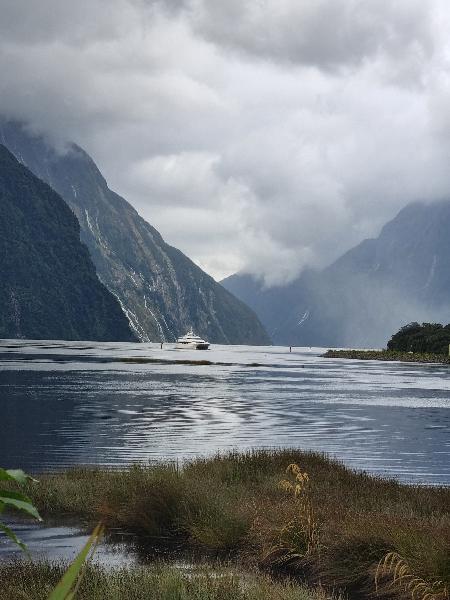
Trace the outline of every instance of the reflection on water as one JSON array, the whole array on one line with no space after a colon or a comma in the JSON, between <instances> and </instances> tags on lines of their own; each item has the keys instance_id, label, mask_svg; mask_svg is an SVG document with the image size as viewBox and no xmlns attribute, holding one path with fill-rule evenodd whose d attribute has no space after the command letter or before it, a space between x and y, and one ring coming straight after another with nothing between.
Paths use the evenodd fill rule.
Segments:
<instances>
[{"instance_id":1,"label":"reflection on water","mask_svg":"<svg viewBox=\"0 0 450 600\"><path fill-rule=\"evenodd\" d=\"M89 534L82 532L77 528L65 526L54 527L41 524L26 522L8 522L8 524L26 545L31 556L35 559L45 559L51 561L57 561L72 562L89 539ZM125 542L107 543L103 541L96 549L93 562L111 567L122 567L136 563L139 558L134 551L133 546ZM20 560L24 558L23 551L4 536L0 536L0 561L15 559Z\"/></svg>"},{"instance_id":2,"label":"reflection on water","mask_svg":"<svg viewBox=\"0 0 450 600\"><path fill-rule=\"evenodd\" d=\"M342 459L351 466L412 481L450 484L450 370L444 365L428 365L351 361L320 358L321 349L299 349L291 352L275 347L217 346L206 354L149 344L125 344L4 341L0 346L0 451L2 466L19 466L34 471L59 468L82 463L95 463L118 467L132 462L165 459L182 460L187 457L235 448L291 446L324 451ZM145 357L170 361L205 358L212 362L230 363L219 365L146 364L122 363L120 358Z\"/></svg>"}]
</instances>

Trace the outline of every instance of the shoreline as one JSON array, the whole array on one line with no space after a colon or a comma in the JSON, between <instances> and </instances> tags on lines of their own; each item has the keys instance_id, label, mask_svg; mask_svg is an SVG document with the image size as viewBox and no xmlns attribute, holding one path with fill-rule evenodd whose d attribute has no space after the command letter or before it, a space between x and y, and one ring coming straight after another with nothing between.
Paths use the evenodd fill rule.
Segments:
<instances>
[{"instance_id":1,"label":"shoreline","mask_svg":"<svg viewBox=\"0 0 450 600\"><path fill-rule=\"evenodd\" d=\"M413 353L397 351L383 350L334 350L330 349L321 356L325 358L336 358L356 360L375 360L389 362L397 361L398 362L405 362L427 364L431 364L450 365L450 357L445 355L426 353Z\"/></svg>"}]
</instances>

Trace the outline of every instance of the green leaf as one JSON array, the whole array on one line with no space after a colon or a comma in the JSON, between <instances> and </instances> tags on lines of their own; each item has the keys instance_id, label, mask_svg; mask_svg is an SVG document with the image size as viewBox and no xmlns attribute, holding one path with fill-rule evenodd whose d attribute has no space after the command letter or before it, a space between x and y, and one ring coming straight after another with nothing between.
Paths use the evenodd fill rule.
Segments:
<instances>
[{"instance_id":1,"label":"green leaf","mask_svg":"<svg viewBox=\"0 0 450 600\"><path fill-rule=\"evenodd\" d=\"M43 521L39 514L37 510L27 497L21 494L4 490L0 490L0 510L2 511L4 508L9 506L25 512L31 516L39 521Z\"/></svg>"},{"instance_id":2,"label":"green leaf","mask_svg":"<svg viewBox=\"0 0 450 600\"><path fill-rule=\"evenodd\" d=\"M104 530L103 525L99 524L95 529L86 544L70 566L48 598L48 600L71 600L75 597L75 593L81 580L81 572L86 562L90 551L94 552L97 545Z\"/></svg>"},{"instance_id":3,"label":"green leaf","mask_svg":"<svg viewBox=\"0 0 450 600\"><path fill-rule=\"evenodd\" d=\"M26 474L23 470L17 469L13 470L13 469L6 470L0 467L0 480L7 481L14 481L20 484L25 484L29 481L38 482L30 476Z\"/></svg>"},{"instance_id":4,"label":"green leaf","mask_svg":"<svg viewBox=\"0 0 450 600\"><path fill-rule=\"evenodd\" d=\"M9 498L11 498L23 501L31 504L32 502L30 498L24 494L20 492L18 492L7 490L0 489L0 501L2 497Z\"/></svg>"},{"instance_id":5,"label":"green leaf","mask_svg":"<svg viewBox=\"0 0 450 600\"><path fill-rule=\"evenodd\" d=\"M29 554L27 546L20 540L12 530L3 523L0 520L0 530L4 532L9 538L25 552Z\"/></svg>"}]
</instances>

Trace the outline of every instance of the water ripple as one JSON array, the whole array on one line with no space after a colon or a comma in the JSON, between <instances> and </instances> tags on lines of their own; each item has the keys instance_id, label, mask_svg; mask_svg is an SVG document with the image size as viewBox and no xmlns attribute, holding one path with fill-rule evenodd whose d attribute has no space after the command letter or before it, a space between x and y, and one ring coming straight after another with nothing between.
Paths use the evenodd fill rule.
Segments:
<instances>
[{"instance_id":1,"label":"water ripple","mask_svg":"<svg viewBox=\"0 0 450 600\"><path fill-rule=\"evenodd\" d=\"M198 360L199 353L148 344L37 342L11 340L0 344L0 404L2 411L0 427L0 450L4 466L19 466L36 471L86 463L120 466L134 462L184 458L237 448L292 446L328 452L356 468L409 481L450 484L450 370L446 366L321 359L321 349L298 349L290 354L285 348L217 347L205 355L209 361L229 364L191 365L155 363L146 364L121 362L123 358L147 358L170 361L183 359Z\"/></svg>"}]
</instances>

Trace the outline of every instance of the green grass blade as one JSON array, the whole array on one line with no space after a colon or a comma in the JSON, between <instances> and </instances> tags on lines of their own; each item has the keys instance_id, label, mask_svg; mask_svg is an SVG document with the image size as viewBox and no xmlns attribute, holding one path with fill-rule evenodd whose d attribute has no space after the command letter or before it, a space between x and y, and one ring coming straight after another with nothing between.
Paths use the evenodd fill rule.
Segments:
<instances>
[{"instance_id":1,"label":"green grass blade","mask_svg":"<svg viewBox=\"0 0 450 600\"><path fill-rule=\"evenodd\" d=\"M0 489L0 498L5 497L12 499L16 499L25 502L32 504L32 502L30 498L21 492L19 492L8 490Z\"/></svg>"},{"instance_id":2,"label":"green grass blade","mask_svg":"<svg viewBox=\"0 0 450 600\"><path fill-rule=\"evenodd\" d=\"M4 490L0 490L0 506L3 508L7 506L13 507L30 515L39 521L43 521L39 514L36 508L31 503L27 497L21 494L16 492L12 492Z\"/></svg>"},{"instance_id":3,"label":"green grass blade","mask_svg":"<svg viewBox=\"0 0 450 600\"><path fill-rule=\"evenodd\" d=\"M81 551L72 563L48 598L48 600L71 600L74 596L73 589L81 572L91 550L95 549L103 532L103 525L99 524L95 529L87 542Z\"/></svg>"},{"instance_id":4,"label":"green grass blade","mask_svg":"<svg viewBox=\"0 0 450 600\"><path fill-rule=\"evenodd\" d=\"M15 481L15 482L23 485L30 481L36 482L37 481L28 475L22 470L18 469L14 469L6 470L0 467L0 480L7 481Z\"/></svg>"}]
</instances>

